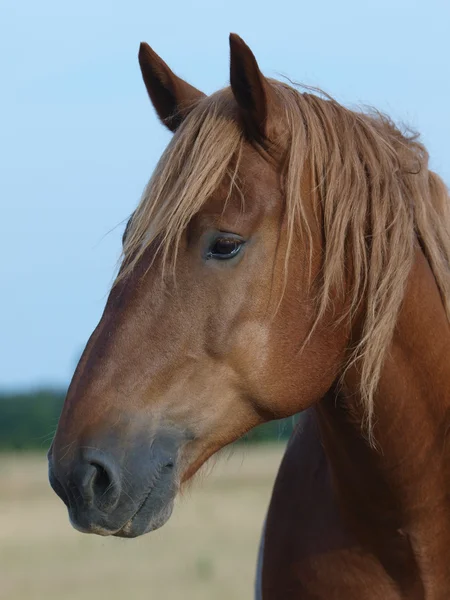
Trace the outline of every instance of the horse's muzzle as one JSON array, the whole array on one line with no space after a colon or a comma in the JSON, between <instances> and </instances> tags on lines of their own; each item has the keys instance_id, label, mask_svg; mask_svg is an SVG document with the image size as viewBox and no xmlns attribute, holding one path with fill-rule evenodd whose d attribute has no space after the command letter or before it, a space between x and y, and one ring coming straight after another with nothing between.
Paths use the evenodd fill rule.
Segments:
<instances>
[{"instance_id":1,"label":"horse's muzzle","mask_svg":"<svg viewBox=\"0 0 450 600\"><path fill-rule=\"evenodd\" d=\"M68 508L71 523L79 531L104 535L114 535L122 537L135 537L159 527L169 518L177 489L176 458L179 445L179 437L167 434L158 436L148 442L142 440L131 450L125 450L124 445L118 443L108 448L108 444L101 445L98 440L73 450L69 459L63 455L59 458L54 446L49 450L49 480L52 487Z\"/></svg>"}]
</instances>

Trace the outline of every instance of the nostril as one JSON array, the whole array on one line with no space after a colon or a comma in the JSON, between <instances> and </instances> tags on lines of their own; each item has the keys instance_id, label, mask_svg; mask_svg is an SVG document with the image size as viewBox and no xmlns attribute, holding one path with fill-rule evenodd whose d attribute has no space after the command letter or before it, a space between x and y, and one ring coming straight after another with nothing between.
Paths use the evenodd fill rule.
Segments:
<instances>
[{"instance_id":1,"label":"nostril","mask_svg":"<svg viewBox=\"0 0 450 600\"><path fill-rule=\"evenodd\" d=\"M118 473L116 473L114 464L107 456L89 455L91 456L84 456L84 460L78 463L73 472L73 482L78 490L80 498L84 504L89 505L105 512L109 512L113 510L117 504L120 496L120 478Z\"/></svg>"},{"instance_id":2,"label":"nostril","mask_svg":"<svg viewBox=\"0 0 450 600\"><path fill-rule=\"evenodd\" d=\"M96 463L91 463L91 466L94 467L95 471L92 478L91 483L94 498L100 499L106 494L113 484L113 481L107 469L103 465Z\"/></svg>"}]
</instances>

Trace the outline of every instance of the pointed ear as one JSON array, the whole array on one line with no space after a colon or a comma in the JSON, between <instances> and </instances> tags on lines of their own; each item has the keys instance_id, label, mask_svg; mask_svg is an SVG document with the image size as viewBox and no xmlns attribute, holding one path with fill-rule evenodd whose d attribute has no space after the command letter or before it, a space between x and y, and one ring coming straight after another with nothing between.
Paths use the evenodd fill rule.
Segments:
<instances>
[{"instance_id":1,"label":"pointed ear","mask_svg":"<svg viewBox=\"0 0 450 600\"><path fill-rule=\"evenodd\" d=\"M238 104L244 128L251 138L260 139L265 138L267 113L267 83L259 68L256 60L251 50L238 35L231 33L230 38L230 82L232 91Z\"/></svg>"},{"instance_id":2,"label":"pointed ear","mask_svg":"<svg viewBox=\"0 0 450 600\"><path fill-rule=\"evenodd\" d=\"M143 78L147 91L160 120L173 132L177 129L189 112L205 94L195 88L174 74L164 61L151 49L149 45L143 42L140 46L139 53L139 62Z\"/></svg>"}]
</instances>

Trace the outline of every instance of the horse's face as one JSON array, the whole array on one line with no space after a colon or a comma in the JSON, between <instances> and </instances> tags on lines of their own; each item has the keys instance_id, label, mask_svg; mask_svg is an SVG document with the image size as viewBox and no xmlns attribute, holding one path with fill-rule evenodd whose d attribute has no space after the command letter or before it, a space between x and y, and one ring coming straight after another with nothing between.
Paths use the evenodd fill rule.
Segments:
<instances>
[{"instance_id":1,"label":"horse's face","mask_svg":"<svg viewBox=\"0 0 450 600\"><path fill-rule=\"evenodd\" d=\"M288 241L280 173L281 165L247 142L243 146L237 174L245 200L245 209L237 193L227 199L228 186L223 183L190 222L182 236L173 276L162 277L162 256L150 244L133 270L113 287L101 320L88 343L72 381L49 457L51 484L68 505L72 523L80 530L125 536L139 535L162 525L170 514L173 500L180 483L190 477L210 455L265 420L294 414L322 396L332 383L346 341L321 322L308 339L314 319L314 291L309 284L319 270L320 232L311 217L312 238L317 246L312 253L295 238L289 266L289 280L285 287L285 260ZM146 78L147 87L161 117L172 125L173 107L165 113L152 85ZM234 48L234 61L246 62L249 51L244 45ZM304 197L309 198L311 215L313 199L304 180ZM167 67L151 54L146 59L158 60L159 72ZM171 89L182 87L179 79L173 80Z\"/></svg>"}]
</instances>

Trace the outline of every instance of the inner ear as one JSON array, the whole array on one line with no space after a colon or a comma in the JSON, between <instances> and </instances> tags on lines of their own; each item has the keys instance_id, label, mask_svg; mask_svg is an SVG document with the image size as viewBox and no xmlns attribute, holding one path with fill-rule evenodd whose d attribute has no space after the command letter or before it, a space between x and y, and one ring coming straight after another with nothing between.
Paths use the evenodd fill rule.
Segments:
<instances>
[{"instance_id":1,"label":"inner ear","mask_svg":"<svg viewBox=\"0 0 450 600\"><path fill-rule=\"evenodd\" d=\"M155 53L149 45L144 42L140 44L139 55L139 62L144 82L150 98L160 120L174 133L192 109L206 95L173 73L166 63Z\"/></svg>"}]
</instances>

